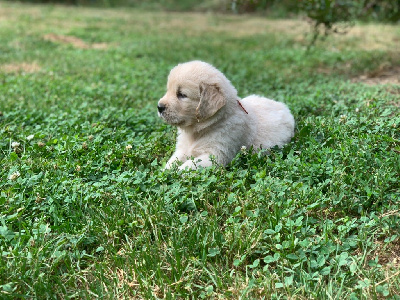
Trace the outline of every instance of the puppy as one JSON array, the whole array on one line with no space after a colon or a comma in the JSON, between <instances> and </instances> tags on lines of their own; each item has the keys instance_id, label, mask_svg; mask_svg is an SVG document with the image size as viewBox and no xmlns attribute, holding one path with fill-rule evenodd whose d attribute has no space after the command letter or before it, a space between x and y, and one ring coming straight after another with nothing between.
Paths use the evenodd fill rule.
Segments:
<instances>
[{"instance_id":1,"label":"puppy","mask_svg":"<svg viewBox=\"0 0 400 300\"><path fill-rule=\"evenodd\" d=\"M176 161L184 162L179 169L195 169L199 166L207 167L212 165L212 160L222 165L229 164L243 146L247 148L252 146L254 150L266 149L276 146L282 147L286 143L290 141L294 134L294 119L289 109L285 104L255 95L240 99L236 90L228 79L218 70L210 64L200 61L193 61L179 64L171 70L168 77L167 92L158 102L158 115L167 123L178 127L176 150L167 163L165 168L170 169Z\"/></svg>"}]
</instances>

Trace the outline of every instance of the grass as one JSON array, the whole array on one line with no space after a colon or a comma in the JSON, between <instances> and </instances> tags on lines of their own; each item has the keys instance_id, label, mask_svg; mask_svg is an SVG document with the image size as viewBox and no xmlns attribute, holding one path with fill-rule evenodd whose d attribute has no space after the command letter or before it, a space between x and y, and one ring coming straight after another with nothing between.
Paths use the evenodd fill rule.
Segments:
<instances>
[{"instance_id":1,"label":"grass","mask_svg":"<svg viewBox=\"0 0 400 300\"><path fill-rule=\"evenodd\" d=\"M382 25L357 25L356 36L330 37L305 54L307 42L299 20L267 20L255 17L29 5L2 3L0 7L0 261L0 297L6 299L74 298L79 299L191 298L252 299L359 299L382 298L399 299L400 289L400 149L399 84L367 85L357 79L388 69L398 70L399 56L394 47L374 45L373 49L364 46L368 32ZM166 79L171 66L192 59L201 59L212 63L226 74L242 96L255 93L286 102L294 113L297 125L295 138L283 149L274 149L267 158L242 151L226 169L218 166L185 174L161 170L174 149L175 129L161 122L156 115L156 103L165 91ZM388 26L380 38L394 44L400 37L399 28Z\"/></svg>"}]
</instances>

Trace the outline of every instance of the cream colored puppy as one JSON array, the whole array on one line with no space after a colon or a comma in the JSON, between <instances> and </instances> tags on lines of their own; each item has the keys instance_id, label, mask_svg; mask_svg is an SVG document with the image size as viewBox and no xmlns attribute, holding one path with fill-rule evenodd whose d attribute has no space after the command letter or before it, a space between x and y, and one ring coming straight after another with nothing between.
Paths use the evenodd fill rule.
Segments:
<instances>
[{"instance_id":1,"label":"cream colored puppy","mask_svg":"<svg viewBox=\"0 0 400 300\"><path fill-rule=\"evenodd\" d=\"M175 66L169 74L166 94L158 101L158 114L165 122L178 127L176 150L167 163L166 168L171 168L175 161L183 162L179 169L194 169L199 166L206 167L213 165L210 156L214 157L217 163L225 165L231 161L244 145L247 149L251 146L256 150L270 148L274 146L281 146L290 141L294 134L294 119L289 109L285 104L255 95L240 99L236 90L225 76L218 70L209 64L201 61L192 61Z\"/></svg>"}]
</instances>

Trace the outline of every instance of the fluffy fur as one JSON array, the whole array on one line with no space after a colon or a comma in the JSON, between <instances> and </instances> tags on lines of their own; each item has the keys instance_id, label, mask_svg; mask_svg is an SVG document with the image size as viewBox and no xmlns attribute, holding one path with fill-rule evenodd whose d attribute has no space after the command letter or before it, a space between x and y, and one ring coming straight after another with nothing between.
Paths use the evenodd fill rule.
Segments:
<instances>
[{"instance_id":1,"label":"fluffy fur","mask_svg":"<svg viewBox=\"0 0 400 300\"><path fill-rule=\"evenodd\" d=\"M158 105L159 116L167 123L178 127L176 150L167 163L165 168L171 168L176 161L184 162L179 169L194 169L199 166L207 167L213 165L210 156L214 157L216 162L223 165L228 164L244 145L247 149L252 146L255 150L266 149L276 146L281 147L293 137L294 131L294 119L288 107L282 103L255 95L249 96L243 99L239 98L236 90L225 76L218 70L209 64L201 61L193 61L180 64L173 68L169 74L166 94L159 100Z\"/></svg>"}]
</instances>

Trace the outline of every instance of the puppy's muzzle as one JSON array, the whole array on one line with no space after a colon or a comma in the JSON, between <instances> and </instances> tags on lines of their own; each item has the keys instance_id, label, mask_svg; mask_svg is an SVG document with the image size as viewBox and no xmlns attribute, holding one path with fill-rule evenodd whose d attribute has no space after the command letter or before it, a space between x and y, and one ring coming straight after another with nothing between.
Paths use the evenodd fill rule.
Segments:
<instances>
[{"instance_id":1,"label":"puppy's muzzle","mask_svg":"<svg viewBox=\"0 0 400 300\"><path fill-rule=\"evenodd\" d=\"M161 114L164 110L165 112L166 106L163 104L158 104L157 108L159 113Z\"/></svg>"}]
</instances>

